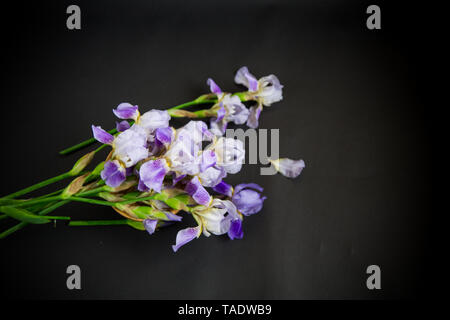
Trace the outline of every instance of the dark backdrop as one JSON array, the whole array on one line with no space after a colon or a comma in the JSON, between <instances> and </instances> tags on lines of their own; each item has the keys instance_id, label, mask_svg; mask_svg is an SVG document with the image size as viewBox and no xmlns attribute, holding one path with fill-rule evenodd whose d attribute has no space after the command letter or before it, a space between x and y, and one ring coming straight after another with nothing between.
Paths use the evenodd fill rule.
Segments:
<instances>
[{"instance_id":1,"label":"dark backdrop","mask_svg":"<svg viewBox=\"0 0 450 320\"><path fill-rule=\"evenodd\" d=\"M205 80L212 76L223 89L233 91L239 89L233 82L234 71L246 64L256 76L276 74L284 85L284 100L263 111L260 128L280 128L281 155L292 158L303 158L307 166L299 179L290 180L280 176L260 176L258 165L246 165L240 174L228 178L233 184L252 181L264 186L268 199L260 213L245 220L245 238L241 241L231 241L223 237L201 237L174 254L171 249L178 229L194 224L188 216L180 227L165 228L152 236L124 226L111 227L69 228L63 224L30 226L0 241L0 291L3 296L18 298L160 298L193 299L406 298L423 294L423 284L429 281L424 262L427 245L427 208L430 184L427 171L419 168L429 155L426 108L422 92L425 30L410 23L425 12L400 3L397 7L379 2L382 13L382 30L368 30L365 25L367 1L124 1L45 1L18 4L2 11L2 120L1 194L6 194L67 170L82 153L61 157L57 151L90 136L92 123L110 128L115 123L111 108L124 101L136 103L143 109L164 108L190 100L207 91ZM55 212L81 219L116 217L110 209L77 203ZM82 12L82 31L69 31L66 27L66 6L78 3ZM73 263L82 268L82 291L66 290L66 267ZM382 273L382 291L369 291L366 287L366 267L372 264L380 265ZM3 230L13 224L2 219L0 226Z\"/></svg>"}]
</instances>

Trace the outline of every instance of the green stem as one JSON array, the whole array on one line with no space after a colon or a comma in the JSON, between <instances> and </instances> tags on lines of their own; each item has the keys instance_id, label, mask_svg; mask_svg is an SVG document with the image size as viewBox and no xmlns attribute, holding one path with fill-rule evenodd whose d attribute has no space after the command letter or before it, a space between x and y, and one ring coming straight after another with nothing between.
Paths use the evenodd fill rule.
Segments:
<instances>
[{"instance_id":1,"label":"green stem","mask_svg":"<svg viewBox=\"0 0 450 320\"><path fill-rule=\"evenodd\" d=\"M67 178L76 176L84 174L86 172L78 172L82 170L74 172L74 168L73 168L67 172L48 179L18 191L3 197L1 199L5 200L6 199L12 199L18 197L36 190L51 184L62 180ZM107 146L104 144L93 151L93 154L95 154ZM50 195L55 194L61 191L57 191L40 197L38 198L47 197ZM84 158L85 156L78 160L77 162Z\"/></svg>"},{"instance_id":2,"label":"green stem","mask_svg":"<svg viewBox=\"0 0 450 320\"><path fill-rule=\"evenodd\" d=\"M80 197L84 197L88 196L95 195L106 190L109 187L107 186L102 186L100 187L94 188L94 189L83 192L76 195L76 196Z\"/></svg>"},{"instance_id":3,"label":"green stem","mask_svg":"<svg viewBox=\"0 0 450 320\"><path fill-rule=\"evenodd\" d=\"M72 176L69 172L64 173L43 181L23 189L3 197L3 199L10 199L18 197L38 189L48 185L54 183Z\"/></svg>"},{"instance_id":4,"label":"green stem","mask_svg":"<svg viewBox=\"0 0 450 320\"><path fill-rule=\"evenodd\" d=\"M27 223L25 222L21 222L1 233L0 234L0 239L2 239L15 232L21 229L27 225Z\"/></svg>"},{"instance_id":5,"label":"green stem","mask_svg":"<svg viewBox=\"0 0 450 320\"><path fill-rule=\"evenodd\" d=\"M177 106L167 109L167 111L176 110L184 108L189 106L203 104L211 103L215 103L218 101L214 100L203 100L199 101L197 100L193 100Z\"/></svg>"},{"instance_id":6,"label":"green stem","mask_svg":"<svg viewBox=\"0 0 450 320\"><path fill-rule=\"evenodd\" d=\"M94 199L89 198L85 198L78 196L73 196L66 198L61 197L63 196L56 196L40 199L32 200L13 205L10 206L16 207L20 207L29 205L33 205L38 203L42 203L61 200L67 200L87 203L99 205L112 206L124 205L142 201L150 200L155 198L155 195L151 195L153 196L141 197L119 202L112 202Z\"/></svg>"},{"instance_id":7,"label":"green stem","mask_svg":"<svg viewBox=\"0 0 450 320\"><path fill-rule=\"evenodd\" d=\"M0 239L2 239L11 234L23 228L29 224L26 222L21 222L1 233L0 234ZM37 214L40 215L45 215L51 212L65 204L69 202L70 201L59 201L48 207L42 210Z\"/></svg>"},{"instance_id":8,"label":"green stem","mask_svg":"<svg viewBox=\"0 0 450 320\"><path fill-rule=\"evenodd\" d=\"M157 196L157 195L153 195L151 196L136 198L119 202L113 204L115 205L119 204L120 205L124 205L131 204L137 202L149 200L155 199L155 196Z\"/></svg>"},{"instance_id":9,"label":"green stem","mask_svg":"<svg viewBox=\"0 0 450 320\"><path fill-rule=\"evenodd\" d=\"M59 152L59 154L64 155L68 154L95 143L97 141L93 138L84 141L65 149ZM196 99L167 109L167 111L181 109L189 106L216 102L216 100L206 100L200 99ZM117 133L117 129L113 129L108 131L108 133L113 134ZM135 122L131 121L130 123L131 125Z\"/></svg>"},{"instance_id":10,"label":"green stem","mask_svg":"<svg viewBox=\"0 0 450 320\"><path fill-rule=\"evenodd\" d=\"M44 195L43 195L32 199L41 199L46 198L52 196L54 196L62 192L63 190L64 192L64 188Z\"/></svg>"},{"instance_id":11,"label":"green stem","mask_svg":"<svg viewBox=\"0 0 450 320\"><path fill-rule=\"evenodd\" d=\"M100 226L119 225L127 225L127 221L126 219L122 219L120 220L92 220L82 221L84 220L76 221L70 221L68 225L71 226Z\"/></svg>"},{"instance_id":12,"label":"green stem","mask_svg":"<svg viewBox=\"0 0 450 320\"><path fill-rule=\"evenodd\" d=\"M69 197L68 200L74 201L87 203L92 204L110 206L115 206L115 204L111 202L99 200L87 198L72 196L73 197Z\"/></svg>"}]
</instances>

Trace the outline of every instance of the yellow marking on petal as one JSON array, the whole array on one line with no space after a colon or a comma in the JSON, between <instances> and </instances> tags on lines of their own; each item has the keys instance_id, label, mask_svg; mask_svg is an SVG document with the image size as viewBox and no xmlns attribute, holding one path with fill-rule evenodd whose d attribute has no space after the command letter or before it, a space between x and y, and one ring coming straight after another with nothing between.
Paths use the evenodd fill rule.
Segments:
<instances>
[{"instance_id":1,"label":"yellow marking on petal","mask_svg":"<svg viewBox=\"0 0 450 320\"><path fill-rule=\"evenodd\" d=\"M137 115L135 121L135 123L139 124L141 116L140 112L138 111L137 110Z\"/></svg>"}]
</instances>

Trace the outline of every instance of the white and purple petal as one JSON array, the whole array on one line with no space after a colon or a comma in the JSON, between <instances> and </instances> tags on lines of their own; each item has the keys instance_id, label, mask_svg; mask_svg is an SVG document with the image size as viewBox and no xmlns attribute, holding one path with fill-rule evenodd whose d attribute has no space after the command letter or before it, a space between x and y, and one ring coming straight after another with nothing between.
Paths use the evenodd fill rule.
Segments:
<instances>
[{"instance_id":1,"label":"white and purple petal","mask_svg":"<svg viewBox=\"0 0 450 320\"><path fill-rule=\"evenodd\" d=\"M294 160L286 158L281 158L279 159L273 160L269 160L278 172L279 172L283 175L289 178L295 178L299 176L304 168L305 168L305 164L303 160Z\"/></svg>"},{"instance_id":2,"label":"white and purple petal","mask_svg":"<svg viewBox=\"0 0 450 320\"><path fill-rule=\"evenodd\" d=\"M206 187L213 187L220 183L224 177L225 178L227 176L227 172L222 168L221 167L213 166L198 175L202 185Z\"/></svg>"},{"instance_id":3,"label":"white and purple petal","mask_svg":"<svg viewBox=\"0 0 450 320\"><path fill-rule=\"evenodd\" d=\"M131 119L136 120L139 115L138 107L137 105L133 105L129 103L122 103L118 105L116 109L113 109L113 112L118 118L123 119Z\"/></svg>"},{"instance_id":4,"label":"white and purple petal","mask_svg":"<svg viewBox=\"0 0 450 320\"><path fill-rule=\"evenodd\" d=\"M116 129L118 132L122 132L130 128L130 125L128 121L124 120L120 122L117 122L116 120Z\"/></svg>"},{"instance_id":5,"label":"white and purple petal","mask_svg":"<svg viewBox=\"0 0 450 320\"><path fill-rule=\"evenodd\" d=\"M142 127L149 133L159 128L165 128L169 126L170 117L169 113L165 110L161 110L153 109L143 114L139 119L137 123Z\"/></svg>"},{"instance_id":6,"label":"white and purple petal","mask_svg":"<svg viewBox=\"0 0 450 320\"><path fill-rule=\"evenodd\" d=\"M156 140L163 144L164 146L168 146L171 142L173 138L173 131L171 127L168 127L164 128L159 128L155 130L155 136Z\"/></svg>"},{"instance_id":7,"label":"white and purple petal","mask_svg":"<svg viewBox=\"0 0 450 320\"><path fill-rule=\"evenodd\" d=\"M165 214L167 219L170 221L180 221L182 220L182 216L177 215L172 213L168 211L164 211L164 215Z\"/></svg>"},{"instance_id":8,"label":"white and purple petal","mask_svg":"<svg viewBox=\"0 0 450 320\"><path fill-rule=\"evenodd\" d=\"M157 226L158 220L152 219L145 219L143 222L143 224L146 230L149 234L153 234L155 231Z\"/></svg>"},{"instance_id":9,"label":"white and purple petal","mask_svg":"<svg viewBox=\"0 0 450 320\"><path fill-rule=\"evenodd\" d=\"M255 183L244 183L237 185L234 189L234 193L239 193L241 190L246 189L253 189L261 193L264 190L263 187L262 187Z\"/></svg>"},{"instance_id":10,"label":"white and purple petal","mask_svg":"<svg viewBox=\"0 0 450 320\"><path fill-rule=\"evenodd\" d=\"M214 136L208 129L208 127L206 123L202 121L197 121L191 120L184 126L177 130L177 139L183 139L189 137L195 144L200 144L204 141L209 141L213 140Z\"/></svg>"},{"instance_id":11,"label":"white and purple petal","mask_svg":"<svg viewBox=\"0 0 450 320\"><path fill-rule=\"evenodd\" d=\"M216 119L215 118L211 118L210 121L210 130L208 130L214 134L214 135L219 136L223 136L226 131L228 123L225 121L216 121Z\"/></svg>"},{"instance_id":12,"label":"white and purple petal","mask_svg":"<svg viewBox=\"0 0 450 320\"><path fill-rule=\"evenodd\" d=\"M262 189L259 185L252 183L248 184L241 184L235 187L234 193L232 197L232 201L236 206L240 213L246 216L254 214L260 211L263 207L263 203L266 198L261 195Z\"/></svg>"},{"instance_id":13,"label":"white and purple petal","mask_svg":"<svg viewBox=\"0 0 450 320\"><path fill-rule=\"evenodd\" d=\"M198 238L201 233L201 228L202 227L198 226L197 227L193 227L180 230L177 234L176 239L176 244L172 246L173 251L175 252L182 246L195 239L196 238Z\"/></svg>"},{"instance_id":14,"label":"white and purple petal","mask_svg":"<svg viewBox=\"0 0 450 320\"><path fill-rule=\"evenodd\" d=\"M140 180L145 186L151 190L154 190L161 193L162 184L165 176L168 171L168 168L165 159L159 159L157 160L151 160L146 162L140 167L139 174Z\"/></svg>"},{"instance_id":15,"label":"white and purple petal","mask_svg":"<svg viewBox=\"0 0 450 320\"><path fill-rule=\"evenodd\" d=\"M221 137L217 141L214 147L217 159L217 166L222 167L227 173L234 174L240 171L243 163L245 159L245 150L242 141L237 139Z\"/></svg>"},{"instance_id":16,"label":"white and purple petal","mask_svg":"<svg viewBox=\"0 0 450 320\"><path fill-rule=\"evenodd\" d=\"M112 144L114 140L114 136L104 130L99 126L95 126L93 125L91 126L94 138L95 139L100 142L104 144L108 144L110 145Z\"/></svg>"},{"instance_id":17,"label":"white and purple petal","mask_svg":"<svg viewBox=\"0 0 450 320\"><path fill-rule=\"evenodd\" d=\"M241 101L238 96L233 96L229 95L224 98L223 103L225 104L227 111L228 109L227 121L231 121L237 124L242 124L246 122L248 118L250 112L249 111L246 107Z\"/></svg>"},{"instance_id":18,"label":"white and purple petal","mask_svg":"<svg viewBox=\"0 0 450 320\"><path fill-rule=\"evenodd\" d=\"M247 123L247 126L254 129L258 127L259 125L259 118L262 110L262 106L260 105L256 107L255 106L251 107L250 108L248 119L246 125Z\"/></svg>"},{"instance_id":19,"label":"white and purple petal","mask_svg":"<svg viewBox=\"0 0 450 320\"><path fill-rule=\"evenodd\" d=\"M215 83L213 79L209 78L208 80L207 78L207 84L210 88L210 91L213 93L218 94L222 93L222 91L219 86Z\"/></svg>"},{"instance_id":20,"label":"white and purple petal","mask_svg":"<svg viewBox=\"0 0 450 320\"><path fill-rule=\"evenodd\" d=\"M283 85L281 85L278 79L275 75L270 75L260 79L258 82L259 84L259 88L257 96L262 101L263 105L268 106L283 99L282 92Z\"/></svg>"},{"instance_id":21,"label":"white and purple petal","mask_svg":"<svg viewBox=\"0 0 450 320\"><path fill-rule=\"evenodd\" d=\"M217 160L216 161L216 156L214 150L204 150L201 155L200 172L204 172L207 169L215 165Z\"/></svg>"},{"instance_id":22,"label":"white and purple petal","mask_svg":"<svg viewBox=\"0 0 450 320\"><path fill-rule=\"evenodd\" d=\"M134 165L138 162L148 157L147 138L145 130L138 126L134 124L131 128L121 133L115 138L114 143L114 157L120 160L124 163L126 167L130 167Z\"/></svg>"},{"instance_id":23,"label":"white and purple petal","mask_svg":"<svg viewBox=\"0 0 450 320\"><path fill-rule=\"evenodd\" d=\"M258 89L258 80L251 74L246 66L244 66L239 69L236 74L234 79L235 83L240 84L245 86L252 92L256 92Z\"/></svg>"}]
</instances>

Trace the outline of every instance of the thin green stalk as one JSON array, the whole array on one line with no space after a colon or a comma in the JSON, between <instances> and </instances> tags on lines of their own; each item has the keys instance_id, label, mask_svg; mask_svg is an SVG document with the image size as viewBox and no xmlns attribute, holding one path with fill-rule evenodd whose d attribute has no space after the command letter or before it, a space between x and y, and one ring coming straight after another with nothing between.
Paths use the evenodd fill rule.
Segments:
<instances>
[{"instance_id":1,"label":"thin green stalk","mask_svg":"<svg viewBox=\"0 0 450 320\"><path fill-rule=\"evenodd\" d=\"M109 187L105 186L101 186L96 188L95 188L91 190L86 191L78 194L76 196L80 197L84 197L98 194L99 193L104 191Z\"/></svg>"},{"instance_id":2,"label":"thin green stalk","mask_svg":"<svg viewBox=\"0 0 450 320\"><path fill-rule=\"evenodd\" d=\"M52 196L54 196L62 192L63 190L64 192L64 187L63 189L59 189L59 190L43 195L32 199L41 199L46 198Z\"/></svg>"},{"instance_id":3,"label":"thin green stalk","mask_svg":"<svg viewBox=\"0 0 450 320\"><path fill-rule=\"evenodd\" d=\"M21 222L1 233L0 234L0 239L2 239L15 232L21 229L28 224L25 222Z\"/></svg>"},{"instance_id":4,"label":"thin green stalk","mask_svg":"<svg viewBox=\"0 0 450 320\"><path fill-rule=\"evenodd\" d=\"M66 172L66 173L61 174L43 181L23 189L8 195L4 197L1 198L5 199L10 199L18 197L28 193L51 184L62 180L68 178L72 176L70 172Z\"/></svg>"},{"instance_id":5,"label":"thin green stalk","mask_svg":"<svg viewBox=\"0 0 450 320\"><path fill-rule=\"evenodd\" d=\"M143 201L155 199L155 196L157 196L157 195L153 195L151 196L136 198L119 202L113 204L118 205L116 204L123 205L131 204L133 203Z\"/></svg>"},{"instance_id":6,"label":"thin green stalk","mask_svg":"<svg viewBox=\"0 0 450 320\"><path fill-rule=\"evenodd\" d=\"M127 225L127 220L125 219L121 219L119 220L89 220L85 221L81 220L77 221L70 221L68 225L71 226L100 226L119 225Z\"/></svg>"},{"instance_id":7,"label":"thin green stalk","mask_svg":"<svg viewBox=\"0 0 450 320\"><path fill-rule=\"evenodd\" d=\"M108 206L114 206L115 204L111 202L100 200L93 199L80 197L74 196L70 197L69 196L68 200L74 201L87 203L92 204Z\"/></svg>"},{"instance_id":8,"label":"thin green stalk","mask_svg":"<svg viewBox=\"0 0 450 320\"><path fill-rule=\"evenodd\" d=\"M19 207L28 206L50 202L54 201L65 200L75 201L79 202L83 202L93 204L111 206L115 206L116 204L112 202L94 199L88 198L83 198L86 196L90 196L95 195L103 191L108 187L102 186L97 188L83 192L77 195L68 197L63 197L62 195L46 197L47 198L33 199L13 204L10 206ZM135 202L148 200L154 198L154 196L148 196L150 197L137 198L125 201L119 204L127 204Z\"/></svg>"},{"instance_id":9,"label":"thin green stalk","mask_svg":"<svg viewBox=\"0 0 450 320\"><path fill-rule=\"evenodd\" d=\"M18 197L36 190L51 184L62 180L71 177L73 177L84 174L85 172L81 172L84 167L91 161L93 156L108 145L103 145L98 148L84 156L78 160L73 168L67 172L45 180L33 185L13 193L3 197L1 199L5 200L6 199L12 199ZM80 167L74 168L80 163ZM42 197L46 197L50 195L46 195ZM57 192L52 193L57 195ZM85 157L90 156L87 158Z\"/></svg>"},{"instance_id":10,"label":"thin green stalk","mask_svg":"<svg viewBox=\"0 0 450 320\"><path fill-rule=\"evenodd\" d=\"M0 239L2 239L11 234L23 228L29 224L26 222L21 222L1 233L0 234ZM48 207L42 210L37 214L40 215L45 215L51 212L65 204L69 202L70 201L59 201Z\"/></svg>"},{"instance_id":11,"label":"thin green stalk","mask_svg":"<svg viewBox=\"0 0 450 320\"><path fill-rule=\"evenodd\" d=\"M167 109L167 111L176 110L184 108L189 106L201 104L214 103L218 102L216 101L218 100L203 100L201 101L193 100L177 106Z\"/></svg>"},{"instance_id":12,"label":"thin green stalk","mask_svg":"<svg viewBox=\"0 0 450 320\"><path fill-rule=\"evenodd\" d=\"M131 204L137 202L149 200L151 200L155 198L155 195L150 196L137 198L136 198L119 202L112 202L93 199L74 196L71 197L66 200L69 200L83 202L87 203L94 204L109 206L117 206Z\"/></svg>"}]
</instances>

